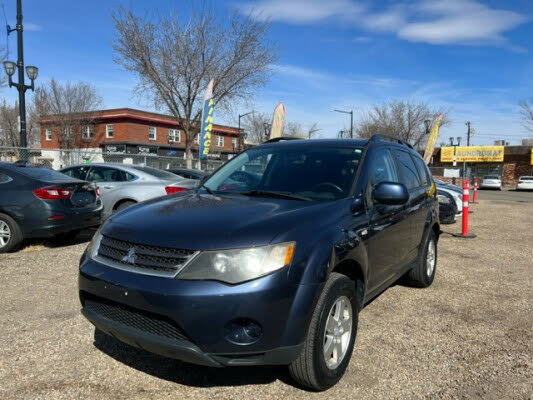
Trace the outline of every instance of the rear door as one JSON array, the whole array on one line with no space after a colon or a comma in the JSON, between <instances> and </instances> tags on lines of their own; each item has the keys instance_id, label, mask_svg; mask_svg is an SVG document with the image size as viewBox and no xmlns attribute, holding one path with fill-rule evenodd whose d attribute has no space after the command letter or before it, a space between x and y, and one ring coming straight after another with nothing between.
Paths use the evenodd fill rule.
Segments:
<instances>
[{"instance_id":1,"label":"rear door","mask_svg":"<svg viewBox=\"0 0 533 400\"><path fill-rule=\"evenodd\" d=\"M127 182L135 179L135 176L125 171L118 168L103 166L92 166L89 171L87 176L87 180L94 183L99 186L101 199L104 205L104 214L109 214L113 205L115 204L119 192Z\"/></svg>"}]
</instances>

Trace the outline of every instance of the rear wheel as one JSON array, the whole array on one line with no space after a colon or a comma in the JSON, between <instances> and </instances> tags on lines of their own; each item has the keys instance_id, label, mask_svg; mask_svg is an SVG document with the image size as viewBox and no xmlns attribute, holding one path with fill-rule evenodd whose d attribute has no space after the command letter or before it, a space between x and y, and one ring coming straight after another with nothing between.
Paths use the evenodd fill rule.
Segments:
<instances>
[{"instance_id":1,"label":"rear wheel","mask_svg":"<svg viewBox=\"0 0 533 400\"><path fill-rule=\"evenodd\" d=\"M327 281L315 308L303 348L299 356L289 367L290 374L297 382L306 387L319 391L325 390L337 383L343 375L349 363L355 340L358 318L359 302L356 298L355 282L342 274L332 273Z\"/></svg>"},{"instance_id":2,"label":"rear wheel","mask_svg":"<svg viewBox=\"0 0 533 400\"><path fill-rule=\"evenodd\" d=\"M16 250L22 241L22 234L18 225L11 217L5 214L0 214L0 253L5 253L10 252Z\"/></svg>"},{"instance_id":3,"label":"rear wheel","mask_svg":"<svg viewBox=\"0 0 533 400\"><path fill-rule=\"evenodd\" d=\"M124 201L120 203L116 206L114 212L117 212L122 210L135 204L137 203L133 201Z\"/></svg>"},{"instance_id":4,"label":"rear wheel","mask_svg":"<svg viewBox=\"0 0 533 400\"><path fill-rule=\"evenodd\" d=\"M413 269L408 272L407 277L407 283L412 286L423 288L430 286L434 279L436 270L437 256L437 238L432 229L430 231L423 246L421 246L418 259L417 264Z\"/></svg>"}]
</instances>

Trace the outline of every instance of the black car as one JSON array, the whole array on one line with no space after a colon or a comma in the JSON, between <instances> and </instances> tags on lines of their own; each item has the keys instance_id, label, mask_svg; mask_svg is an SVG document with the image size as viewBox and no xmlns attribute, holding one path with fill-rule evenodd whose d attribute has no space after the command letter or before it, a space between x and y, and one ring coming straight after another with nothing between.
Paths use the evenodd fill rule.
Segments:
<instances>
[{"instance_id":1,"label":"black car","mask_svg":"<svg viewBox=\"0 0 533 400\"><path fill-rule=\"evenodd\" d=\"M441 224L452 224L456 222L457 206L454 198L449 192L439 189L439 186L437 186L437 192L439 204L439 219Z\"/></svg>"},{"instance_id":2,"label":"black car","mask_svg":"<svg viewBox=\"0 0 533 400\"><path fill-rule=\"evenodd\" d=\"M12 163L0 162L0 253L12 251L16 249L25 238L45 238L59 235L72 234L84 228L100 224L103 207L96 187L90 183L71 178L59 172L45 168L21 163Z\"/></svg>"},{"instance_id":3,"label":"black car","mask_svg":"<svg viewBox=\"0 0 533 400\"><path fill-rule=\"evenodd\" d=\"M80 260L79 291L83 315L99 329L119 340L158 354L212 367L267 365L288 365L292 376L299 383L315 390L323 390L333 385L342 377L351 357L361 308L399 279L419 288L431 285L435 275L439 232L438 204L435 185L424 161L412 147L399 139L376 134L369 140L340 139L324 140L273 140L246 150L223 165L195 190L172 195L135 205L111 217L96 234Z\"/></svg>"},{"instance_id":4,"label":"black car","mask_svg":"<svg viewBox=\"0 0 533 400\"><path fill-rule=\"evenodd\" d=\"M166 170L168 171L183 178L200 180L205 177L209 175L209 172L204 171L195 169L179 168L174 168Z\"/></svg>"}]
</instances>

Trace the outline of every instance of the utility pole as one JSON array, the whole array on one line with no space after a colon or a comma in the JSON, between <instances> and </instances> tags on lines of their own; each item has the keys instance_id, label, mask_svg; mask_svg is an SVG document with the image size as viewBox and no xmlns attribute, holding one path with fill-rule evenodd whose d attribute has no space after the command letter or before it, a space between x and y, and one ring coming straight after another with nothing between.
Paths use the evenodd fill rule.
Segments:
<instances>
[{"instance_id":1,"label":"utility pole","mask_svg":"<svg viewBox=\"0 0 533 400\"><path fill-rule=\"evenodd\" d=\"M471 125L471 124L470 120L469 122L468 120L465 124L467 127L467 146L470 146ZM465 159L463 162L463 179L466 179L467 177L467 164Z\"/></svg>"}]
</instances>

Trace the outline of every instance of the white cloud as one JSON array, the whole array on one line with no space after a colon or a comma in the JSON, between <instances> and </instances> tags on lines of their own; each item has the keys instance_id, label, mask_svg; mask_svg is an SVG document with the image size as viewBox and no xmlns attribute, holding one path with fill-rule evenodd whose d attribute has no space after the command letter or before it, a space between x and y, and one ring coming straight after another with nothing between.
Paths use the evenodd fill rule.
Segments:
<instances>
[{"instance_id":1,"label":"white cloud","mask_svg":"<svg viewBox=\"0 0 533 400\"><path fill-rule=\"evenodd\" d=\"M508 44L503 34L529 20L525 16L513 11L492 8L476 0L419 0L408 4L402 3L378 10L351 0L332 0L328 1L306 0L262 0L255 2L248 2L240 6L242 12L255 12L258 16L276 21L301 24L319 22L333 18L350 23L357 27L374 32L390 32L405 40L435 44L471 44L497 45Z\"/></svg>"},{"instance_id":2,"label":"white cloud","mask_svg":"<svg viewBox=\"0 0 533 400\"><path fill-rule=\"evenodd\" d=\"M42 31L42 26L34 23L28 22L24 22L23 25L23 29L27 31Z\"/></svg>"}]
</instances>

